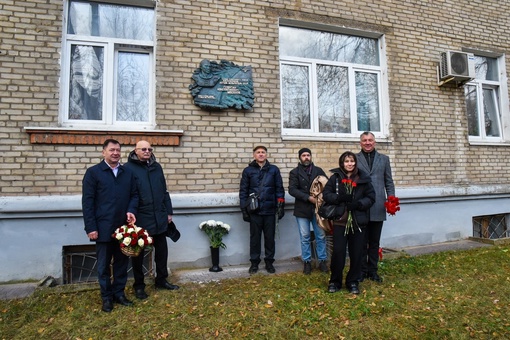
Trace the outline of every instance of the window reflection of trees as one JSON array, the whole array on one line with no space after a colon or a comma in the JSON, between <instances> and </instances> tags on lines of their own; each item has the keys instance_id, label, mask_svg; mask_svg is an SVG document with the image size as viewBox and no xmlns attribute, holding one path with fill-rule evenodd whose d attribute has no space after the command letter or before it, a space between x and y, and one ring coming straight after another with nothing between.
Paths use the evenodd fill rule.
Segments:
<instances>
[{"instance_id":1,"label":"window reflection of trees","mask_svg":"<svg viewBox=\"0 0 510 340\"><path fill-rule=\"evenodd\" d=\"M283 122L284 128L303 129L310 129L309 82L309 78L308 67L304 66L290 65L282 65L281 70L281 74L283 86L282 93L282 102Z\"/></svg>"},{"instance_id":2,"label":"window reflection of trees","mask_svg":"<svg viewBox=\"0 0 510 340\"><path fill-rule=\"evenodd\" d=\"M499 96L499 85L494 83L499 81L497 58L493 58L480 56L474 56L476 78L471 85L465 85L465 91L466 109L468 124L468 132L469 136L482 137L501 137L500 123Z\"/></svg>"},{"instance_id":3,"label":"window reflection of trees","mask_svg":"<svg viewBox=\"0 0 510 340\"><path fill-rule=\"evenodd\" d=\"M104 43L115 39L130 39L130 49L142 49L144 45L136 45L136 41L143 44L144 41L152 41L153 37L154 9L89 2L71 1L67 32L71 35L79 35L81 39L88 36L109 38ZM88 46L75 44L71 46L71 56L69 90L69 108L68 119L85 120L103 120L103 79L106 75L113 78L113 74L104 75L105 52L109 59L114 55L113 45L108 43L107 48L95 46ZM118 49L116 64L116 99L116 121L141 121L145 122L149 121L150 67L150 53L131 53ZM115 46L120 47L117 40Z\"/></svg>"},{"instance_id":4,"label":"window reflection of trees","mask_svg":"<svg viewBox=\"0 0 510 340\"><path fill-rule=\"evenodd\" d=\"M310 66L316 65L316 75L311 79L316 79L316 91L311 91L316 95L318 112L317 116L319 132L336 133L351 133L351 119L353 114L358 114L358 129L380 131L379 92L378 75L374 73L363 73L357 72L354 81L355 87L352 91L356 97L357 113L351 112L350 90L349 69L356 65L365 66L379 66L378 40L370 38L281 26L280 31L280 57L284 60L299 60L306 59ZM301 67L301 74L290 74L299 72L297 67L292 67L282 63L282 95L284 128L309 129L312 124L310 120L310 103L308 83L308 68ZM297 82L306 86L296 86Z\"/></svg>"},{"instance_id":5,"label":"window reflection of trees","mask_svg":"<svg viewBox=\"0 0 510 340\"><path fill-rule=\"evenodd\" d=\"M375 39L363 37L346 35L335 33L316 31L305 29L282 26L280 36L281 56L285 56L316 59L376 66L379 65L378 45L378 41Z\"/></svg>"},{"instance_id":6,"label":"window reflection of trees","mask_svg":"<svg viewBox=\"0 0 510 340\"><path fill-rule=\"evenodd\" d=\"M71 48L70 81L69 98L69 111L68 118L78 120L102 120L103 84L104 54L104 48L95 46L73 45Z\"/></svg>"},{"instance_id":7,"label":"window reflection of trees","mask_svg":"<svg viewBox=\"0 0 510 340\"><path fill-rule=\"evenodd\" d=\"M380 124L378 88L378 80L377 74L361 72L356 72L355 76L356 92L357 116L358 131L379 131Z\"/></svg>"},{"instance_id":8,"label":"window reflection of trees","mask_svg":"<svg viewBox=\"0 0 510 340\"><path fill-rule=\"evenodd\" d=\"M468 132L470 136L480 136L479 127L478 115L477 102L477 90L476 86L465 86L466 109L467 113L468 125Z\"/></svg>"},{"instance_id":9,"label":"window reflection of trees","mask_svg":"<svg viewBox=\"0 0 510 340\"><path fill-rule=\"evenodd\" d=\"M323 65L317 65L318 96L319 128L319 132L325 132L350 133L350 110L347 68L343 67Z\"/></svg>"},{"instance_id":10,"label":"window reflection of trees","mask_svg":"<svg viewBox=\"0 0 510 340\"><path fill-rule=\"evenodd\" d=\"M120 52L118 60L117 101L117 121L148 121L149 97L149 85L148 54Z\"/></svg>"},{"instance_id":11,"label":"window reflection of trees","mask_svg":"<svg viewBox=\"0 0 510 340\"><path fill-rule=\"evenodd\" d=\"M152 41L153 37L153 32L154 12L152 9L96 3L92 2L90 3L74 2L73 0L70 7L68 33L70 34L96 36L114 38Z\"/></svg>"}]
</instances>

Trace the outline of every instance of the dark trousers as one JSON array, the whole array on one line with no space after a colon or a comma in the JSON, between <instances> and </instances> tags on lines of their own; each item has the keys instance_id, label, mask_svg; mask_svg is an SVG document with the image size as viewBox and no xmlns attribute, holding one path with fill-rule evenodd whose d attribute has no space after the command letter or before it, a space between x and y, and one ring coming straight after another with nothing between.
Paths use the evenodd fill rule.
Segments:
<instances>
[{"instance_id":1,"label":"dark trousers","mask_svg":"<svg viewBox=\"0 0 510 340\"><path fill-rule=\"evenodd\" d=\"M257 265L260 263L261 251L261 242L262 232L264 235L264 248L265 254L264 261L267 263L274 263L275 247L275 224L276 222L275 215L262 215L252 214L250 222L250 262Z\"/></svg>"},{"instance_id":2,"label":"dark trousers","mask_svg":"<svg viewBox=\"0 0 510 340\"><path fill-rule=\"evenodd\" d=\"M363 247L362 262L362 275L369 275L377 273L378 269L379 252L380 244L380 239L383 225L383 221L371 221L367 226L365 232L365 246Z\"/></svg>"},{"instance_id":3,"label":"dark trousers","mask_svg":"<svg viewBox=\"0 0 510 340\"><path fill-rule=\"evenodd\" d=\"M334 225L333 230L333 251L331 257L331 275L329 283L334 283L339 289L342 286L343 272L345 265L347 253L347 247L348 245L349 259L350 263L349 270L347 274L345 282L347 286L352 283L356 283L361 274L361 263L362 249L364 242L364 229L360 232L357 227L353 228L355 233L350 232L345 236L345 226Z\"/></svg>"},{"instance_id":4,"label":"dark trousers","mask_svg":"<svg viewBox=\"0 0 510 340\"><path fill-rule=\"evenodd\" d=\"M155 280L156 284L164 284L168 276L167 260L168 256L168 248L166 234L162 233L163 234L154 235L152 236L153 240L153 245L154 259L156 270L156 278ZM142 251L139 256L132 258L132 264L134 280L133 288L136 290L139 289L145 289L143 266L144 258L144 252Z\"/></svg>"},{"instance_id":5,"label":"dark trousers","mask_svg":"<svg viewBox=\"0 0 510 340\"><path fill-rule=\"evenodd\" d=\"M98 279L100 287L101 297L103 301L107 300L111 300L115 297L119 297L123 295L127 280L128 275L127 270L129 262L129 258L120 251L120 246L117 240L112 239L112 242L96 242L96 251L97 263ZM109 266L112 265L113 275L113 281L111 278L112 274Z\"/></svg>"}]
</instances>

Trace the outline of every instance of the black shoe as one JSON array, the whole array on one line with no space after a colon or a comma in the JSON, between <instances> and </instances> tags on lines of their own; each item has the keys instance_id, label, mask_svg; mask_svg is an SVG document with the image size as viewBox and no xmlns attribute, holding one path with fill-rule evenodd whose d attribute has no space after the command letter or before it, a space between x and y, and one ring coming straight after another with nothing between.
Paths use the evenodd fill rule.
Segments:
<instances>
[{"instance_id":1,"label":"black shoe","mask_svg":"<svg viewBox=\"0 0 510 340\"><path fill-rule=\"evenodd\" d=\"M358 279L359 284L360 283L364 281L368 276L367 273L363 272L361 275L360 279Z\"/></svg>"},{"instance_id":2,"label":"black shoe","mask_svg":"<svg viewBox=\"0 0 510 340\"><path fill-rule=\"evenodd\" d=\"M122 296L116 297L114 298L114 302L124 306L132 306L133 304L133 302L127 299L128 298L124 295L120 295Z\"/></svg>"},{"instance_id":3,"label":"black shoe","mask_svg":"<svg viewBox=\"0 0 510 340\"><path fill-rule=\"evenodd\" d=\"M176 290L177 290L181 287L171 284L165 281L163 284L160 284L156 283L155 286L156 289Z\"/></svg>"},{"instance_id":4,"label":"black shoe","mask_svg":"<svg viewBox=\"0 0 510 340\"><path fill-rule=\"evenodd\" d=\"M383 279L376 273L372 273L368 275L367 274L367 278L372 281L379 282L377 283L382 283L383 281Z\"/></svg>"},{"instance_id":5,"label":"black shoe","mask_svg":"<svg viewBox=\"0 0 510 340\"><path fill-rule=\"evenodd\" d=\"M319 260L319 267L320 271L324 273L328 273L329 271L329 267L328 269L327 262L325 260L321 260L320 262Z\"/></svg>"},{"instance_id":6,"label":"black shoe","mask_svg":"<svg viewBox=\"0 0 510 340\"><path fill-rule=\"evenodd\" d=\"M135 297L141 300L147 299L149 297L148 295L143 288L139 289L135 289Z\"/></svg>"},{"instance_id":7,"label":"black shoe","mask_svg":"<svg viewBox=\"0 0 510 340\"><path fill-rule=\"evenodd\" d=\"M266 263L265 267L267 272L270 273L275 273L275 269L272 263Z\"/></svg>"},{"instance_id":8,"label":"black shoe","mask_svg":"<svg viewBox=\"0 0 510 340\"><path fill-rule=\"evenodd\" d=\"M334 293L339 291L341 289L334 283L330 283L328 286L328 292L330 293Z\"/></svg>"},{"instance_id":9,"label":"black shoe","mask_svg":"<svg viewBox=\"0 0 510 340\"><path fill-rule=\"evenodd\" d=\"M306 261L305 263L304 261L304 266L303 273L306 275L310 275L312 270L311 264L310 261Z\"/></svg>"},{"instance_id":10,"label":"black shoe","mask_svg":"<svg viewBox=\"0 0 510 340\"><path fill-rule=\"evenodd\" d=\"M352 283L347 285L347 289L351 292L349 293L356 294L360 294L359 288L357 283Z\"/></svg>"},{"instance_id":11,"label":"black shoe","mask_svg":"<svg viewBox=\"0 0 510 340\"><path fill-rule=\"evenodd\" d=\"M258 272L258 265L252 264L249 269L249 274L254 274Z\"/></svg>"},{"instance_id":12,"label":"black shoe","mask_svg":"<svg viewBox=\"0 0 510 340\"><path fill-rule=\"evenodd\" d=\"M107 312L111 312L113 309L113 304L112 300L104 300L102 306L102 311Z\"/></svg>"}]
</instances>

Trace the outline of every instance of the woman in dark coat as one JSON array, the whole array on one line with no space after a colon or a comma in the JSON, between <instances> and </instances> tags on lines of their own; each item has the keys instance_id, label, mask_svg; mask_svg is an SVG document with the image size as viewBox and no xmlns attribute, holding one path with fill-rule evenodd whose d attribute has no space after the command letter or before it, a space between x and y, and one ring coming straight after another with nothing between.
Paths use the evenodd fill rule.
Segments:
<instances>
[{"instance_id":1,"label":"woman in dark coat","mask_svg":"<svg viewBox=\"0 0 510 340\"><path fill-rule=\"evenodd\" d=\"M345 281L347 290L354 294L359 294L358 280L361 274L361 265L364 231L369 219L369 210L375 201L375 193L369 176L357 168L357 159L354 153L347 151L342 154L339 159L339 167L331 170L333 174L326 185L323 192L323 198L325 202L339 206L343 212L342 216L337 220L333 221L333 251L331 261L331 274L328 291L332 293L339 291L342 285L343 271L345 265L347 245L349 251L350 267Z\"/></svg>"}]
</instances>

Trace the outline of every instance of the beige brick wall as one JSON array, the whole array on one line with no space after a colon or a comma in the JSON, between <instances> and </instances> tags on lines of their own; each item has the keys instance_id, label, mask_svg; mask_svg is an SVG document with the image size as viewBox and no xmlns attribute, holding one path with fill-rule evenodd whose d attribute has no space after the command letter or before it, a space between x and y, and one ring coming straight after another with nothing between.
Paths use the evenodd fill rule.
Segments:
<instances>
[{"instance_id":1,"label":"beige brick wall","mask_svg":"<svg viewBox=\"0 0 510 340\"><path fill-rule=\"evenodd\" d=\"M269 149L269 160L281 168L285 183L289 172L297 163L297 150L306 145L314 151L315 163L327 170L337 166L338 155L345 150L359 150L357 142L281 141L278 57L278 18L285 18L384 33L386 40L391 118L389 142L379 143L379 149L391 156L397 187L510 183L510 148L498 146L470 146L467 141L467 128L462 89L437 86L436 65L440 51L449 49L458 50L464 47L506 53L509 47L510 3L498 0L480 1L455 0L435 1L410 0L406 1L291 1L224 1L220 0L188 1L159 0L157 4L157 77L156 116L158 129L184 131L180 146L157 146L155 154L163 165L171 192L235 192L238 188L240 173L251 159L251 149L256 144L265 144ZM85 169L100 160L100 147L80 145L31 144L23 127L58 127L60 60L62 34L63 0L4 1L0 2L0 150L2 157L0 196L79 194ZM230 110L214 113L204 111L193 105L188 89L193 71L202 59L220 60L226 59L240 65L252 65L256 99L252 112ZM132 146L122 148L127 152Z\"/></svg>"}]
</instances>

